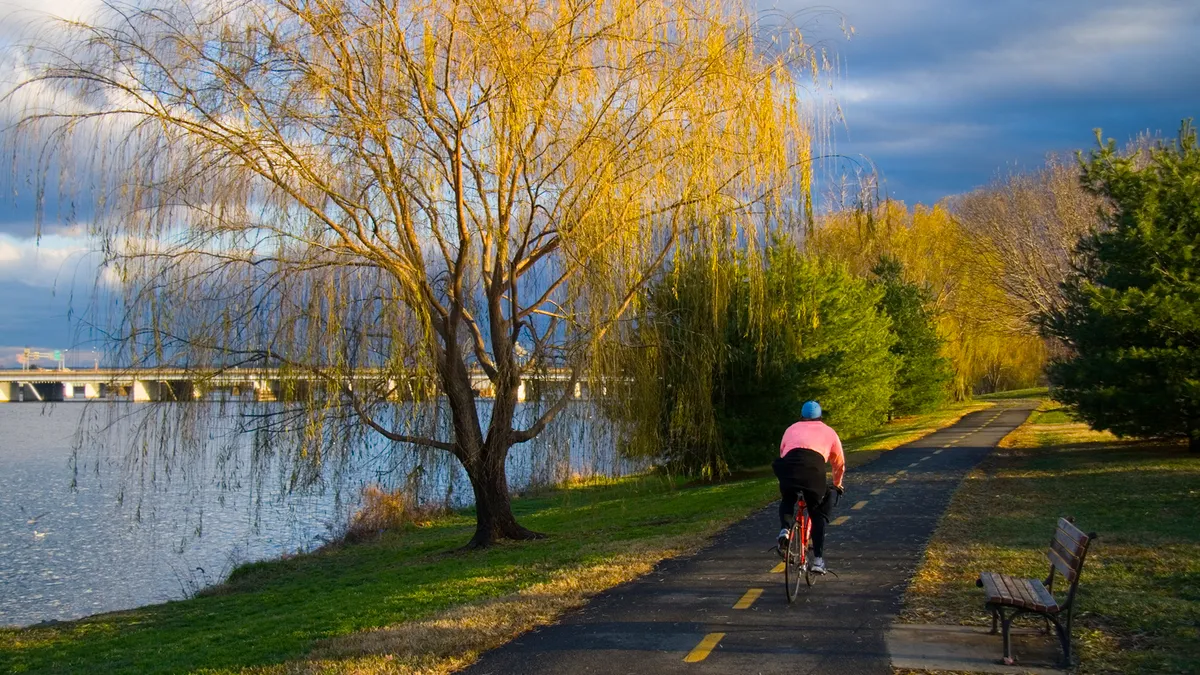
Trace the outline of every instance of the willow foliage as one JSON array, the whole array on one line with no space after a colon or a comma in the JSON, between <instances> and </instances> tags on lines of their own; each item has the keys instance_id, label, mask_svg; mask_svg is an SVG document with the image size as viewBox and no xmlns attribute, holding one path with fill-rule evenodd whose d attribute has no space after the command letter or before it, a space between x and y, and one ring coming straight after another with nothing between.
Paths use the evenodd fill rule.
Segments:
<instances>
[{"instance_id":1,"label":"willow foliage","mask_svg":"<svg viewBox=\"0 0 1200 675\"><path fill-rule=\"evenodd\" d=\"M765 270L760 297L749 265L744 260L725 260L713 268L697 258L679 259L667 277L653 289L642 324L644 348L631 357L649 365L658 374L630 397L629 415L636 425L634 452L665 459L673 469L715 479L731 468L763 465L776 456L781 431L797 419L804 400L820 400L828 421L844 436L855 436L875 429L887 419L898 362L890 350L895 341L889 318L877 308L884 291L840 264L804 255L791 239L779 238L765 250Z\"/></svg>"},{"instance_id":2,"label":"willow foliage","mask_svg":"<svg viewBox=\"0 0 1200 675\"><path fill-rule=\"evenodd\" d=\"M815 114L798 99L802 76L819 78L826 64L793 30L760 31L752 4L731 0L383 0L149 0L139 3L110 2L96 19L62 23L27 46L26 79L4 99L20 120L10 137L41 191L58 174L83 176L61 188L95 214L93 232L107 256L105 275L124 298L112 325L121 361L132 366L180 366L200 380L235 366L273 367L296 400L286 413L254 418L271 424L263 438L311 480L369 434L454 455L470 477L479 513L475 544L529 535L510 514L504 465L510 446L536 437L565 407L577 382L601 383L639 374L616 372L609 347L629 336L620 324L658 270L687 241L713 261L737 247L752 258L765 223L790 199L807 210ZM564 387L533 415L517 414L522 380L550 369L568 373ZM482 379L495 395L489 415L481 415L473 390Z\"/></svg>"},{"instance_id":3,"label":"willow foliage","mask_svg":"<svg viewBox=\"0 0 1200 675\"><path fill-rule=\"evenodd\" d=\"M1046 358L1046 348L1040 336L1030 333L1023 314L1017 311L999 282L1002 273L996 255L980 255L982 243L956 221L944 205L907 207L900 202L887 202L872 210L835 212L822 219L808 247L822 255L845 262L856 274L867 275L883 255L893 257L903 265L907 278L929 290L939 336L944 340L943 353L953 369L952 393L959 400L978 390L991 391L1004 388L1033 385L1040 377Z\"/></svg>"}]
</instances>

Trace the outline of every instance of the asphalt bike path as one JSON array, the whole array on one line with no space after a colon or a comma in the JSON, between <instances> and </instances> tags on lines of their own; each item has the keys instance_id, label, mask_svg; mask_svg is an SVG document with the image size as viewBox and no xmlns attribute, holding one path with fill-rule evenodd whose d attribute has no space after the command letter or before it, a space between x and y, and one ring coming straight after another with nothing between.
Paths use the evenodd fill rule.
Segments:
<instances>
[{"instance_id":1,"label":"asphalt bike path","mask_svg":"<svg viewBox=\"0 0 1200 675\"><path fill-rule=\"evenodd\" d=\"M902 594L919 563L928 540L959 482L1008 433L1025 421L1035 404L1017 400L968 415L954 425L887 453L869 464L847 472L846 491L827 530L825 558L832 574L819 577L811 589L802 585L796 601L789 606L785 595L781 559L770 548L779 530L776 503L727 528L699 553L663 562L649 574L598 595L583 608L483 655L467 672L477 674L546 673L749 673L892 674L883 635L901 607Z\"/></svg>"}]
</instances>

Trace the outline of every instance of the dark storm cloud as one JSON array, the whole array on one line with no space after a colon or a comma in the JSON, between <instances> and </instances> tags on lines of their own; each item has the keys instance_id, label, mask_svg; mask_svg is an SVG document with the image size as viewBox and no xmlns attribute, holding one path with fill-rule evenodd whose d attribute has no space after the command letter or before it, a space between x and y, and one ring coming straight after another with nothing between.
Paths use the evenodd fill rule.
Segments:
<instances>
[{"instance_id":1,"label":"dark storm cloud","mask_svg":"<svg viewBox=\"0 0 1200 675\"><path fill-rule=\"evenodd\" d=\"M855 28L852 40L841 40L832 17L802 13L801 26L809 28L808 35L832 49L841 65L835 92L846 121L835 130L837 152L868 157L882 172L888 194L897 199L928 202L984 184L1000 172L1039 164L1047 153L1092 148L1095 126L1120 142L1146 130L1172 136L1183 118L1200 115L1200 2L1099 2L1076 0L1049 2L953 2L949 0L903 0L893 3L848 0L831 5Z\"/></svg>"}]
</instances>

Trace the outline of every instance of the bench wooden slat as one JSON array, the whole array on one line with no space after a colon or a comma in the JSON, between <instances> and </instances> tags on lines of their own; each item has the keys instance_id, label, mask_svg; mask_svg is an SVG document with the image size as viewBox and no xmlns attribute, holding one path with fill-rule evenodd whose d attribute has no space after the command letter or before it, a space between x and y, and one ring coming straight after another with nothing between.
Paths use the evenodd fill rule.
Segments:
<instances>
[{"instance_id":1,"label":"bench wooden slat","mask_svg":"<svg viewBox=\"0 0 1200 675\"><path fill-rule=\"evenodd\" d=\"M1023 593L1018 580L1008 575L1003 575L1003 580L1010 592L1010 596L1014 604L1021 606L1028 606L1028 602Z\"/></svg>"},{"instance_id":2,"label":"bench wooden slat","mask_svg":"<svg viewBox=\"0 0 1200 675\"><path fill-rule=\"evenodd\" d=\"M983 573L979 576L983 584L984 590L989 602L1001 599L1002 597L1000 590L997 586L994 573Z\"/></svg>"},{"instance_id":3,"label":"bench wooden slat","mask_svg":"<svg viewBox=\"0 0 1200 675\"><path fill-rule=\"evenodd\" d=\"M1020 600L1023 606L1032 609L1036 609L1038 602L1028 583L1029 580L1010 577L1010 583L1016 587L1018 591Z\"/></svg>"},{"instance_id":4,"label":"bench wooden slat","mask_svg":"<svg viewBox=\"0 0 1200 675\"><path fill-rule=\"evenodd\" d=\"M1057 530L1063 532L1078 542L1084 542L1088 539L1087 535L1070 521L1068 519L1059 517L1057 526Z\"/></svg>"},{"instance_id":5,"label":"bench wooden slat","mask_svg":"<svg viewBox=\"0 0 1200 675\"><path fill-rule=\"evenodd\" d=\"M1085 535L1081 540L1062 530L1057 530L1051 544L1061 547L1063 551L1076 558L1082 551L1088 538Z\"/></svg>"},{"instance_id":6,"label":"bench wooden slat","mask_svg":"<svg viewBox=\"0 0 1200 675\"><path fill-rule=\"evenodd\" d=\"M1060 574L1066 579L1067 583L1073 583L1078 573L1078 565L1070 563L1066 560L1054 549L1047 550L1047 557Z\"/></svg>"},{"instance_id":7,"label":"bench wooden slat","mask_svg":"<svg viewBox=\"0 0 1200 675\"><path fill-rule=\"evenodd\" d=\"M1051 542L1050 549L1058 553L1060 557L1074 567L1079 567L1080 552L1073 548L1069 548L1057 539Z\"/></svg>"},{"instance_id":8,"label":"bench wooden slat","mask_svg":"<svg viewBox=\"0 0 1200 675\"><path fill-rule=\"evenodd\" d=\"M1011 593L1005 584L1003 579L1004 575L996 573L987 572L979 575L984 584L984 588L989 600L997 602L1006 603L1011 600Z\"/></svg>"},{"instance_id":9,"label":"bench wooden slat","mask_svg":"<svg viewBox=\"0 0 1200 675\"><path fill-rule=\"evenodd\" d=\"M1038 597L1039 610L1050 613L1058 613L1059 609L1059 605L1053 595L1039 580L1031 580L1031 586Z\"/></svg>"},{"instance_id":10,"label":"bench wooden slat","mask_svg":"<svg viewBox=\"0 0 1200 675\"><path fill-rule=\"evenodd\" d=\"M1053 596L1038 579L1021 579L997 573L986 572L979 576L989 603L1022 607L1043 612L1056 613L1059 609L1057 602Z\"/></svg>"},{"instance_id":11,"label":"bench wooden slat","mask_svg":"<svg viewBox=\"0 0 1200 675\"><path fill-rule=\"evenodd\" d=\"M1089 537L1073 524L1064 518L1060 518L1058 526L1055 533L1054 541L1060 542L1067 551L1071 552L1074 557L1079 557L1085 549L1089 541Z\"/></svg>"},{"instance_id":12,"label":"bench wooden slat","mask_svg":"<svg viewBox=\"0 0 1200 675\"><path fill-rule=\"evenodd\" d=\"M1046 609L1046 605L1034 586L1037 581L1030 579L1021 579L1022 591L1027 600L1027 606L1036 610L1043 611Z\"/></svg>"}]
</instances>

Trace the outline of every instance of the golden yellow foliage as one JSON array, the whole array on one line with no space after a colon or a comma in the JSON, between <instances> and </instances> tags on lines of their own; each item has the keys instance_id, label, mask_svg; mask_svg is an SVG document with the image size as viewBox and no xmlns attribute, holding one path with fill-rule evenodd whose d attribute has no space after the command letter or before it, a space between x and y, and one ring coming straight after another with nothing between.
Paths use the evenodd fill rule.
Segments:
<instances>
[{"instance_id":1,"label":"golden yellow foliage","mask_svg":"<svg viewBox=\"0 0 1200 675\"><path fill-rule=\"evenodd\" d=\"M650 280L682 246L716 258L738 251L751 257L784 202L809 208L815 115L798 97L802 76L820 79L827 62L792 29L764 33L753 4L743 0L368 0L154 3L115 7L95 22L63 23L69 49L50 42L30 45L28 78L18 86L56 91L35 108L16 111L20 152L94 170L97 185L81 181L75 201L95 204L97 233L126 294L111 334L123 336L121 360L134 366L186 366L198 381L227 365L277 367L288 391L310 403L262 436L298 463L297 482L314 481L324 460L344 458L366 432L452 454L465 467L480 507L476 543L531 535L517 525L509 509L504 464L510 446L535 438L573 398L575 383L614 376L603 358ZM570 372L565 387L529 419L516 415L523 378L548 367ZM485 376L494 404L485 418L477 410L474 391ZM33 171L40 187L58 173L40 162ZM441 425L441 396L452 419ZM394 400L414 401L399 413Z\"/></svg>"},{"instance_id":2,"label":"golden yellow foliage","mask_svg":"<svg viewBox=\"0 0 1200 675\"><path fill-rule=\"evenodd\" d=\"M955 372L954 385L956 399L969 396L975 388L993 389L1032 384L1040 374L1047 355L1042 340L1028 334L1020 316L998 282L997 256L980 254L980 241L973 239L952 217L945 205L907 207L903 202L889 201L871 210L839 210L821 218L808 246L818 254L847 262L859 274L868 275L883 253L899 258L909 279L928 286L933 295L939 331L946 343L944 353L951 361Z\"/></svg>"}]
</instances>

